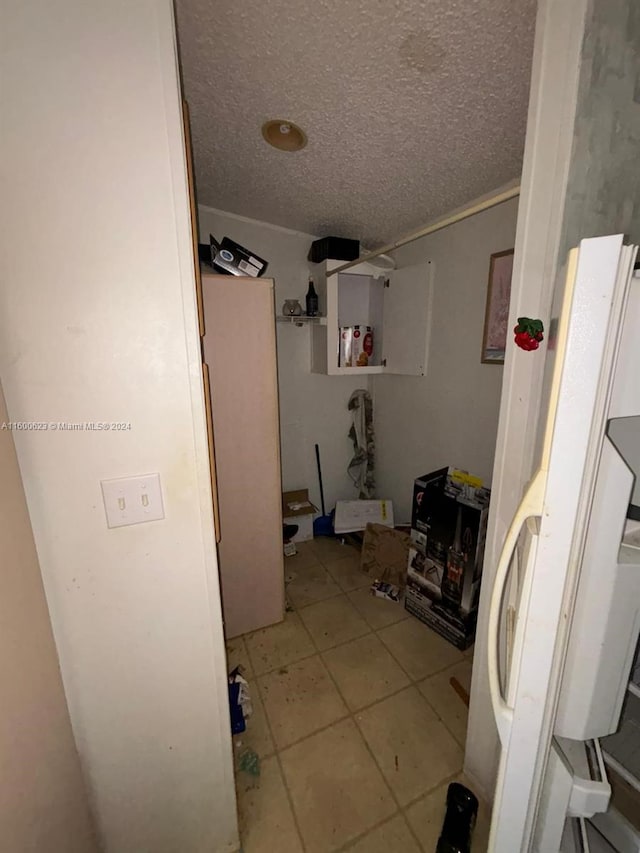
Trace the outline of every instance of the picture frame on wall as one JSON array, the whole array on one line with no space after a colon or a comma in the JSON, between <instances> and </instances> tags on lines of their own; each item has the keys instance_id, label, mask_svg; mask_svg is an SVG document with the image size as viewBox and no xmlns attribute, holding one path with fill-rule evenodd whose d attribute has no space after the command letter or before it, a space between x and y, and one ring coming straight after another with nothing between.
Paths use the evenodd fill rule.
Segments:
<instances>
[{"instance_id":1,"label":"picture frame on wall","mask_svg":"<svg viewBox=\"0 0 640 853\"><path fill-rule=\"evenodd\" d=\"M481 358L481 362L487 364L504 364L504 360L508 333L511 281L512 277L514 249L495 253L490 256L490 263Z\"/></svg>"}]
</instances>

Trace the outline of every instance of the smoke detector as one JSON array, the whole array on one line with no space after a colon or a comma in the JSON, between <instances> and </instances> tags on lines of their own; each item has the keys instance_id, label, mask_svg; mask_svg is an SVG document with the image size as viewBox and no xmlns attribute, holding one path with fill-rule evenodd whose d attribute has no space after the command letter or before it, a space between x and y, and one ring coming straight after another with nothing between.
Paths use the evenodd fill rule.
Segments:
<instances>
[{"instance_id":1,"label":"smoke detector","mask_svg":"<svg viewBox=\"0 0 640 853\"><path fill-rule=\"evenodd\" d=\"M262 127L262 134L267 143L279 150L291 152L300 150L306 146L307 142L307 137L303 130L295 124L287 120L279 119L274 119L264 123Z\"/></svg>"}]
</instances>

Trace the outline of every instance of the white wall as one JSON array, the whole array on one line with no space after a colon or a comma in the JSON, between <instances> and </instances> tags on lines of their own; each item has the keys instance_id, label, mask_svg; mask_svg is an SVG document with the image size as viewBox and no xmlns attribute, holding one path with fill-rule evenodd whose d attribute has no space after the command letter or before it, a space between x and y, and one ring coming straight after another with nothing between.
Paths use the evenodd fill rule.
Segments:
<instances>
[{"instance_id":1,"label":"white wall","mask_svg":"<svg viewBox=\"0 0 640 853\"><path fill-rule=\"evenodd\" d=\"M353 389L367 387L367 377L324 376L310 373L311 328L279 323L277 327L282 472L283 490L309 487L313 502L320 507L314 443L320 444L327 511L333 507L338 499L357 498L357 493L346 472L348 463L353 454L353 446L347 435L352 420L346 406ZM226 236L253 251L269 263L266 275L275 279L276 312L280 314L285 298L298 298L304 310L309 275L313 275L318 266L307 261L307 255L314 236L225 213L205 206L199 206L199 225L202 242L208 243L210 232L219 240ZM321 313L326 312L326 306L320 305Z\"/></svg>"},{"instance_id":2,"label":"white wall","mask_svg":"<svg viewBox=\"0 0 640 853\"><path fill-rule=\"evenodd\" d=\"M379 493L393 499L396 520L404 522L410 519L413 480L420 475L447 465L455 465L480 476L489 484L493 465L503 367L480 362L490 257L492 253L513 248L516 228L517 203L514 199L412 243L396 251L395 256L399 267L431 260L435 265L433 310L427 374L423 377L373 376L377 437Z\"/></svg>"},{"instance_id":3,"label":"white wall","mask_svg":"<svg viewBox=\"0 0 640 853\"><path fill-rule=\"evenodd\" d=\"M54 4L25 0L5 16L0 54L5 85L2 96L4 181L0 291L0 372L12 421L131 422L131 430L100 432L29 431L14 434L75 736L106 853L198 853L231 850L237 839L221 615L213 535L184 158L170 0L113 1L60 0ZM109 530L105 524L100 479L160 471L166 516L163 521Z\"/></svg>"}]
</instances>

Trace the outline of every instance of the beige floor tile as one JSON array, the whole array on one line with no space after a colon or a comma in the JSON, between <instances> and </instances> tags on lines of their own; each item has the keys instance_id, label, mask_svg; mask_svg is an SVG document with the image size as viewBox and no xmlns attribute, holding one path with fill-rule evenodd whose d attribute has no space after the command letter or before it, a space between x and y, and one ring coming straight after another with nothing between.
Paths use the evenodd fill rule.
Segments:
<instances>
[{"instance_id":1,"label":"beige floor tile","mask_svg":"<svg viewBox=\"0 0 640 853\"><path fill-rule=\"evenodd\" d=\"M414 617L410 618L381 630L378 635L413 680L417 680L433 674L464 659L462 653L452 645Z\"/></svg>"},{"instance_id":2,"label":"beige floor tile","mask_svg":"<svg viewBox=\"0 0 640 853\"><path fill-rule=\"evenodd\" d=\"M465 650L463 654L464 654L465 658L472 660L473 660L474 654L475 646L473 643L469 648Z\"/></svg>"},{"instance_id":3,"label":"beige floor tile","mask_svg":"<svg viewBox=\"0 0 640 853\"><path fill-rule=\"evenodd\" d=\"M420 853L420 849L407 825L405 818L401 815L397 815L385 824L373 830L353 846L348 848L349 853ZM428 852L433 852L434 848Z\"/></svg>"},{"instance_id":4,"label":"beige floor tile","mask_svg":"<svg viewBox=\"0 0 640 853\"><path fill-rule=\"evenodd\" d=\"M306 607L300 611L300 617L311 635L317 647L321 650L327 649L370 632L370 628L345 595L341 595Z\"/></svg>"},{"instance_id":5,"label":"beige floor tile","mask_svg":"<svg viewBox=\"0 0 640 853\"><path fill-rule=\"evenodd\" d=\"M402 602L393 602L371 595L368 587L347 593L349 598L356 608L374 630L378 630L400 621L408 619L409 615Z\"/></svg>"},{"instance_id":6,"label":"beige floor tile","mask_svg":"<svg viewBox=\"0 0 640 853\"><path fill-rule=\"evenodd\" d=\"M357 728L351 719L347 719L305 740L281 753L282 765L304 842L309 853L328 853L338 849L396 811L396 805Z\"/></svg>"},{"instance_id":7,"label":"beige floor tile","mask_svg":"<svg viewBox=\"0 0 640 853\"><path fill-rule=\"evenodd\" d=\"M332 596L339 594L341 590L321 564L317 563L297 570L295 578L287 585L287 594L294 607L300 608L315 602L326 599Z\"/></svg>"},{"instance_id":8,"label":"beige floor tile","mask_svg":"<svg viewBox=\"0 0 640 853\"><path fill-rule=\"evenodd\" d=\"M453 734L459 743L464 746L466 736L468 717L468 709L462 699L450 684L450 679L454 676L469 694L471 684L472 666L471 661L465 660L441 673L431 677L422 682L417 686L446 726Z\"/></svg>"},{"instance_id":9,"label":"beige floor tile","mask_svg":"<svg viewBox=\"0 0 640 853\"><path fill-rule=\"evenodd\" d=\"M365 587L369 588L371 584L371 580L365 573L360 570L360 559L358 553L333 560L325 560L324 565L327 570L336 583L340 586L343 591L347 592Z\"/></svg>"},{"instance_id":10,"label":"beige floor tile","mask_svg":"<svg viewBox=\"0 0 640 853\"><path fill-rule=\"evenodd\" d=\"M227 665L229 673L239 665L243 675L247 681L252 677L253 671L243 636L239 636L230 640L226 641Z\"/></svg>"},{"instance_id":11,"label":"beige floor tile","mask_svg":"<svg viewBox=\"0 0 640 853\"><path fill-rule=\"evenodd\" d=\"M308 541L303 543L296 543L297 554L288 557L284 557L284 569L285 579L291 574L296 572L301 569L319 563L318 557L312 549Z\"/></svg>"},{"instance_id":12,"label":"beige floor tile","mask_svg":"<svg viewBox=\"0 0 640 853\"><path fill-rule=\"evenodd\" d=\"M315 537L309 544L310 548L316 555L321 562L337 559L355 554L357 554L359 559L360 550L349 544L344 544L338 539L330 537Z\"/></svg>"},{"instance_id":13,"label":"beige floor tile","mask_svg":"<svg viewBox=\"0 0 640 853\"><path fill-rule=\"evenodd\" d=\"M255 675L260 675L311 655L315 653L315 648L297 613L290 612L285 614L285 620L278 624L255 632L245 636L245 642Z\"/></svg>"},{"instance_id":14,"label":"beige floor tile","mask_svg":"<svg viewBox=\"0 0 640 853\"><path fill-rule=\"evenodd\" d=\"M446 808L446 802L447 784L444 784L408 808L406 814L408 820L425 851L435 851L441 831Z\"/></svg>"},{"instance_id":15,"label":"beige floor tile","mask_svg":"<svg viewBox=\"0 0 640 853\"><path fill-rule=\"evenodd\" d=\"M409 679L375 634L370 634L325 652L323 658L350 710L357 710L397 691L409 684Z\"/></svg>"},{"instance_id":16,"label":"beige floor tile","mask_svg":"<svg viewBox=\"0 0 640 853\"><path fill-rule=\"evenodd\" d=\"M425 851L434 851L441 831L446 808L446 798L448 782L430 793L409 807L406 811L406 817ZM490 824L490 809L480 800L476 825L473 832L471 847L472 853L486 853L487 849ZM457 780L473 789L462 775Z\"/></svg>"},{"instance_id":17,"label":"beige floor tile","mask_svg":"<svg viewBox=\"0 0 640 853\"><path fill-rule=\"evenodd\" d=\"M281 749L347 715L347 709L319 656L315 656L280 669L259 678L260 691L276 745Z\"/></svg>"},{"instance_id":18,"label":"beige floor tile","mask_svg":"<svg viewBox=\"0 0 640 853\"><path fill-rule=\"evenodd\" d=\"M461 770L463 759L463 751L415 687L411 687L367 709L356 714L356 720L376 759L388 783L394 791L401 805L406 804Z\"/></svg>"},{"instance_id":19,"label":"beige floor tile","mask_svg":"<svg viewBox=\"0 0 640 853\"><path fill-rule=\"evenodd\" d=\"M239 821L243 853L273 853L278 850L284 853L302 853L303 849L297 830L276 757L272 756L261 763L261 771L259 779L254 783L250 776L240 773L237 780Z\"/></svg>"},{"instance_id":20,"label":"beige floor tile","mask_svg":"<svg viewBox=\"0 0 640 853\"><path fill-rule=\"evenodd\" d=\"M276 750L269 729L263 704L257 683L249 681L249 687L253 709L253 713L246 721L246 731L233 737L235 755L237 759L245 748L252 748L261 758L270 755Z\"/></svg>"}]
</instances>

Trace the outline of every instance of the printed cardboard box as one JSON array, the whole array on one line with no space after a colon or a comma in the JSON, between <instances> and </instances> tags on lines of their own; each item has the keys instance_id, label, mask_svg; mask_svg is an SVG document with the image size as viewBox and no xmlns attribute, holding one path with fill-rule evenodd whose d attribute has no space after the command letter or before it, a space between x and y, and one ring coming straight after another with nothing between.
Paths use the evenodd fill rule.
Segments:
<instances>
[{"instance_id":1,"label":"printed cardboard box","mask_svg":"<svg viewBox=\"0 0 640 853\"><path fill-rule=\"evenodd\" d=\"M479 596L490 491L482 487L481 479L454 468L443 468L417 479L414 484L412 512L411 546L407 567L406 609L436 630L460 648L465 648L473 642Z\"/></svg>"}]
</instances>

